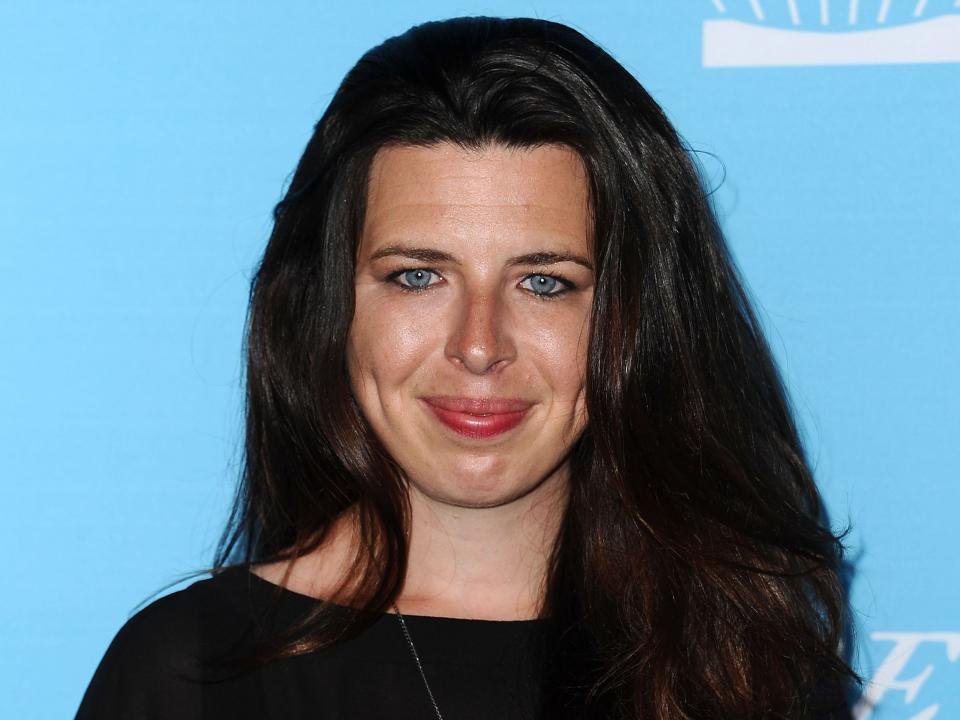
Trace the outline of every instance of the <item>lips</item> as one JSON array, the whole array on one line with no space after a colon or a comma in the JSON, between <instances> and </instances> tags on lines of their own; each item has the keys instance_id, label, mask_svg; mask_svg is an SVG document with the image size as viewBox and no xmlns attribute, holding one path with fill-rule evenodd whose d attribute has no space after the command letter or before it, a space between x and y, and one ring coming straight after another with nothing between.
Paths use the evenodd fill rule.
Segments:
<instances>
[{"instance_id":1,"label":"lips","mask_svg":"<svg viewBox=\"0 0 960 720\"><path fill-rule=\"evenodd\" d=\"M517 399L491 398L477 398L438 396L423 399L438 420L455 432L466 437L476 439L485 439L505 433L520 424L525 417L532 403Z\"/></svg>"}]
</instances>

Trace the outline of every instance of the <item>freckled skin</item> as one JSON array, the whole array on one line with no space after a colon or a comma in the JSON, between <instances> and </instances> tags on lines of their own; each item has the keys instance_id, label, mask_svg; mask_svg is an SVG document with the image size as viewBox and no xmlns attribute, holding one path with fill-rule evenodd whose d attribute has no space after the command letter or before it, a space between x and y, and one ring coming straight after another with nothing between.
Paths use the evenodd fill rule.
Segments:
<instances>
[{"instance_id":1,"label":"freckled skin","mask_svg":"<svg viewBox=\"0 0 960 720\"><path fill-rule=\"evenodd\" d=\"M580 160L572 150L559 146L514 150L493 146L475 152L442 143L431 147L387 147L378 153L371 169L366 218L357 254L356 307L348 344L348 363L353 390L367 420L406 475L412 489L411 502L465 508L498 507L538 493L565 492L568 479L567 454L585 427L584 383L594 271L570 260L543 265L511 265L511 257L547 252L577 255L592 262L587 180ZM522 399L534 403L521 425L503 434L483 440L458 436L436 419L422 398L436 395ZM395 255L374 259L373 255L387 247L430 248L451 255L453 260L427 261ZM551 300L538 296L535 291L564 289L564 283L536 282L540 275L561 276L577 286ZM405 291L399 285L412 281L430 283L420 292ZM419 268L428 272L415 277L409 273L389 279L396 271Z\"/></svg>"}]
</instances>

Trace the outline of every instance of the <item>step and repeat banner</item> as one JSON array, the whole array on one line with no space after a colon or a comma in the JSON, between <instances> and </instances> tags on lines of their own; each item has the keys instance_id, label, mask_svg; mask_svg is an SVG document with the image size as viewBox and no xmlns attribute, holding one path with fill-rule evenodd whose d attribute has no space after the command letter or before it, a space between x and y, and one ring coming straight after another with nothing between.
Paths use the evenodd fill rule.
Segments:
<instances>
[{"instance_id":1,"label":"step and repeat banner","mask_svg":"<svg viewBox=\"0 0 960 720\"><path fill-rule=\"evenodd\" d=\"M71 717L108 642L138 604L183 574L208 565L236 483L242 435L241 341L250 275L270 231L270 214L314 125L343 75L365 50L419 22L458 15L535 16L573 25L616 56L663 106L695 154L784 374L834 529L849 527L850 600L856 622L850 656L869 683L854 712L857 720L960 719L960 570L957 523L960 513L960 376L960 0L636 0L612 2L196 3L4 3L0 8L0 245L2 511L7 580L0 601L5 622L0 657L0 717Z\"/></svg>"}]
</instances>

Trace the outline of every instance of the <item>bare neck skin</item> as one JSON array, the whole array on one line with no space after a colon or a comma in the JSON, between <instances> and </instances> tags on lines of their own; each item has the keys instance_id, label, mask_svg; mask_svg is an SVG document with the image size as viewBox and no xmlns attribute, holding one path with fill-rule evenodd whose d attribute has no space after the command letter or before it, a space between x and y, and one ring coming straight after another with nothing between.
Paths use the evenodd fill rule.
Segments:
<instances>
[{"instance_id":1,"label":"bare neck skin","mask_svg":"<svg viewBox=\"0 0 960 720\"><path fill-rule=\"evenodd\" d=\"M410 491L411 518L408 571L397 605L403 614L493 620L527 620L539 616L550 557L568 499L567 469L565 465L526 495L496 507L479 508L459 507L432 499L412 485ZM312 597L336 600L355 549L354 517L347 512L336 522L328 540L315 550L295 561L286 582L287 560L253 567L253 572L267 580Z\"/></svg>"},{"instance_id":2,"label":"bare neck skin","mask_svg":"<svg viewBox=\"0 0 960 720\"><path fill-rule=\"evenodd\" d=\"M411 487L412 519L409 568L404 588L398 603L401 611L415 614L511 620L537 618L544 592L549 560L567 501L566 473L559 472L523 497L501 506L489 508L463 508L436 502Z\"/></svg>"}]
</instances>

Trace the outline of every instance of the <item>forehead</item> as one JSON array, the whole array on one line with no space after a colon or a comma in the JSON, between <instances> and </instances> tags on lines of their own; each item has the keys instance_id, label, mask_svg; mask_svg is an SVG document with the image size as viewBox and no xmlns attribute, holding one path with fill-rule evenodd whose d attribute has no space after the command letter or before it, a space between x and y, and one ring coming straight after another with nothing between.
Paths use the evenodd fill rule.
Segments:
<instances>
[{"instance_id":1,"label":"forehead","mask_svg":"<svg viewBox=\"0 0 960 720\"><path fill-rule=\"evenodd\" d=\"M449 143L430 146L389 146L379 151L371 165L361 253L370 252L383 242L441 236L452 241L489 239L553 241L584 253L588 245L591 226L586 172L579 155L568 147L557 145L522 148L491 146L471 151Z\"/></svg>"}]
</instances>

